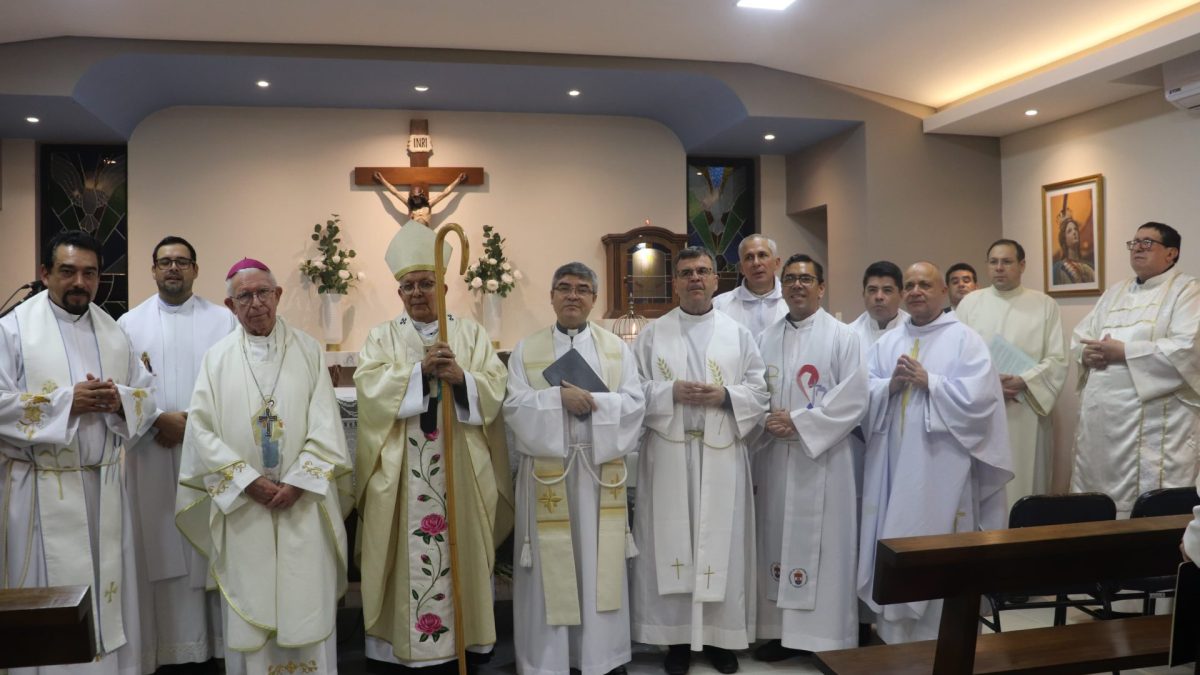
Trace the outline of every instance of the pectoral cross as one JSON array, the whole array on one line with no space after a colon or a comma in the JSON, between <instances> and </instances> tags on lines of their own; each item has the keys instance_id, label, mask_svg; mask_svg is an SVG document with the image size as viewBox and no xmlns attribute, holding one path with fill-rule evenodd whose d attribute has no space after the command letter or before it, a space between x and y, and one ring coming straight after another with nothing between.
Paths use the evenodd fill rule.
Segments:
<instances>
[{"instance_id":1,"label":"pectoral cross","mask_svg":"<svg viewBox=\"0 0 1200 675\"><path fill-rule=\"evenodd\" d=\"M706 589L711 587L711 576L716 573L711 569L711 566L708 566L705 572L703 573L706 577Z\"/></svg>"},{"instance_id":2,"label":"pectoral cross","mask_svg":"<svg viewBox=\"0 0 1200 675\"><path fill-rule=\"evenodd\" d=\"M272 468L279 465L279 454L278 441L273 438L274 425L281 419L272 412L275 404L273 400L267 402L264 412L256 418L260 431L260 445L263 461L263 467Z\"/></svg>"},{"instance_id":3,"label":"pectoral cross","mask_svg":"<svg viewBox=\"0 0 1200 675\"><path fill-rule=\"evenodd\" d=\"M680 562L678 558L676 558L673 564L669 565L675 569L676 577L678 580L680 577L680 569L686 565Z\"/></svg>"},{"instance_id":4,"label":"pectoral cross","mask_svg":"<svg viewBox=\"0 0 1200 675\"><path fill-rule=\"evenodd\" d=\"M538 501L545 507L548 513L554 512L562 499L557 493L552 490L548 490Z\"/></svg>"}]
</instances>

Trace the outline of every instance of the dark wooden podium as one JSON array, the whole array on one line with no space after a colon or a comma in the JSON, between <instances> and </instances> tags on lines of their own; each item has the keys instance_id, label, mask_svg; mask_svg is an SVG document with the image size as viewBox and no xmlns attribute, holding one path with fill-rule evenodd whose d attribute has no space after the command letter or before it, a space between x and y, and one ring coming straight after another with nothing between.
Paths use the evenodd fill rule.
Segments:
<instances>
[{"instance_id":1,"label":"dark wooden podium","mask_svg":"<svg viewBox=\"0 0 1200 675\"><path fill-rule=\"evenodd\" d=\"M38 588L0 589L0 668L8 668L92 662L97 651L89 586L63 586Z\"/></svg>"}]
</instances>

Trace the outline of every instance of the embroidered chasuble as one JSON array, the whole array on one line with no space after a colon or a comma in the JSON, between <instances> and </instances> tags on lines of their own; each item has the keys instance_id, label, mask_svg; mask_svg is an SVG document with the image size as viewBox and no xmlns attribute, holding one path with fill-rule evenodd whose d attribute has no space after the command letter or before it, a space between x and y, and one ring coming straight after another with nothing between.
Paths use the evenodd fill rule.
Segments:
<instances>
[{"instance_id":1,"label":"embroidered chasuble","mask_svg":"<svg viewBox=\"0 0 1200 675\"><path fill-rule=\"evenodd\" d=\"M125 500L120 457L129 438L143 432L154 418L152 382L137 360L124 333L110 316L93 304L83 316L70 314L52 303L44 290L0 321L0 588L21 588L66 585L90 585L100 658L97 663L67 668L108 674L141 672L141 651L133 540L129 508ZM73 386L89 377L116 382L121 404L120 414L92 413L72 415ZM14 673L37 672L33 669L13 669Z\"/></svg>"},{"instance_id":2,"label":"embroidered chasuble","mask_svg":"<svg viewBox=\"0 0 1200 675\"><path fill-rule=\"evenodd\" d=\"M721 311L748 329L756 340L765 329L787 314L788 310L782 294L781 282L776 278L772 289L764 295L757 295L752 292L742 283L732 290L713 297L713 308Z\"/></svg>"},{"instance_id":3,"label":"embroidered chasuble","mask_svg":"<svg viewBox=\"0 0 1200 675\"><path fill-rule=\"evenodd\" d=\"M165 449L154 440L158 430L151 429L136 441L125 457L127 488L134 517L138 548L145 558L139 590L144 648L148 657L147 670L159 665L206 661L214 655L214 644L220 635L210 634L210 625L219 626L219 601L206 591L207 561L183 538L175 524L174 513L182 445ZM155 404L160 411L187 411L204 352L237 326L236 316L226 308L194 295L179 305L169 305L156 294L122 316L117 322L128 335L135 354L154 379Z\"/></svg>"},{"instance_id":4,"label":"embroidered chasuble","mask_svg":"<svg viewBox=\"0 0 1200 675\"><path fill-rule=\"evenodd\" d=\"M755 500L758 538L758 638L781 639L784 647L817 651L857 647L858 627L856 576L858 532L855 510L857 493L850 436L867 409L867 378L855 332L819 308L813 315L795 324L786 318L776 322L758 339L771 395L770 410L787 410L799 434L791 439L779 439L762 429L754 445Z\"/></svg>"},{"instance_id":5,"label":"embroidered chasuble","mask_svg":"<svg viewBox=\"0 0 1200 675\"><path fill-rule=\"evenodd\" d=\"M1075 438L1071 491L1100 491L1112 496L1120 512L1129 513L1138 495L1152 489L1194 485L1197 478L1197 449L1200 433L1200 352L1197 348L1197 333L1200 328L1200 285L1195 278L1172 269L1139 284L1133 278L1119 283L1107 290L1089 314L1075 327L1071 356L1080 370L1080 419ZM1125 343L1126 361L1097 370L1082 366L1082 339L1101 340L1106 334Z\"/></svg>"},{"instance_id":6,"label":"embroidered chasuble","mask_svg":"<svg viewBox=\"0 0 1200 675\"><path fill-rule=\"evenodd\" d=\"M231 673L328 672L336 671L335 611L346 586L346 541L339 492L348 489L349 457L321 344L279 318L270 336L252 336L239 327L205 353L189 408L189 418L184 440L175 520L184 536L207 558L209 578L223 597L226 670ZM286 510L268 509L244 493L248 484L273 474L284 484L303 489L302 496ZM261 420L269 417L270 438L264 442Z\"/></svg>"},{"instance_id":7,"label":"embroidered chasuble","mask_svg":"<svg viewBox=\"0 0 1200 675\"><path fill-rule=\"evenodd\" d=\"M363 348L355 375L359 404L356 499L360 517L359 549L368 658L415 666L432 665L454 659L453 606L450 583L443 456L454 451L457 538L465 646L472 651L489 651L496 639L491 578L496 547L512 529L512 486L500 413L508 375L484 330L474 321L448 315L448 342L465 376L463 385L442 389L439 380L425 377L420 366L427 346L437 341L437 323L420 324L404 314L372 329ZM454 448L444 447L440 411L442 405L455 405Z\"/></svg>"},{"instance_id":8,"label":"embroidered chasuble","mask_svg":"<svg viewBox=\"0 0 1200 675\"><path fill-rule=\"evenodd\" d=\"M694 317L677 308L650 324L639 337L634 349L646 399L645 431L638 469L639 502L635 511L634 537L640 554L634 559L632 583L632 639L651 644L691 644L695 651L705 644L730 649L745 649L754 638L755 603L754 518L749 463L745 440L765 414L768 400L763 364L749 331L718 310ZM677 405L672 397L675 379L723 385L728 395L726 405L718 408Z\"/></svg>"},{"instance_id":9,"label":"embroidered chasuble","mask_svg":"<svg viewBox=\"0 0 1200 675\"><path fill-rule=\"evenodd\" d=\"M521 560L527 550L529 565L514 565L514 639L520 672L567 672L571 667L586 675L601 675L630 660L629 605L625 574L627 550L626 475L624 456L638 447L645 401L633 354L621 339L593 323L576 332L544 327L518 344L509 360L508 393L503 410L514 450L518 452L516 546ZM552 387L541 373L573 348L610 391L592 394L598 409L582 419L563 409L559 387Z\"/></svg>"},{"instance_id":10,"label":"embroidered chasuble","mask_svg":"<svg viewBox=\"0 0 1200 675\"><path fill-rule=\"evenodd\" d=\"M991 287L967 294L955 311L959 320L976 331L989 346L996 345L997 337L1006 343L992 349L1019 349L1032 364L1016 373L996 367L1003 374L1020 375L1028 387L1016 400L1005 402L1006 418L1013 458L1014 480L1007 485L1008 508L1024 495L1047 493L1050 487L1053 440L1052 410L1067 377L1066 347L1058 303L1041 292L1022 287L1004 292ZM994 358L998 366L1004 361Z\"/></svg>"},{"instance_id":11,"label":"embroidered chasuble","mask_svg":"<svg viewBox=\"0 0 1200 675\"><path fill-rule=\"evenodd\" d=\"M941 314L925 326L913 326L911 319L884 335L872 348L868 365L869 406L864 425L868 443L864 480L858 571L858 595L876 616L879 636L888 644L937 638L942 601L936 600L878 606L872 598L876 543L879 539L1003 528L1007 520L1005 485L1013 477L1000 383L987 348L978 334L958 321L954 312ZM928 373L929 390L908 386L890 394L890 378L902 353L916 359Z\"/></svg>"}]
</instances>

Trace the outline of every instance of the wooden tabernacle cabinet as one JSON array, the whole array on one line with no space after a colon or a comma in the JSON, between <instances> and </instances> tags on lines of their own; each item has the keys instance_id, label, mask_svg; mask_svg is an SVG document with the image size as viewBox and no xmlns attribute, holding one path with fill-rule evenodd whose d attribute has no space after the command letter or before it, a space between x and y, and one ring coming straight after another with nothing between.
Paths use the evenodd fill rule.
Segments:
<instances>
[{"instance_id":1,"label":"wooden tabernacle cabinet","mask_svg":"<svg viewBox=\"0 0 1200 675\"><path fill-rule=\"evenodd\" d=\"M672 282L676 257L679 251L686 246L687 235L673 232L657 226L642 226L620 234L609 234L602 237L606 255L606 271L608 307L606 318L615 318L627 314L631 296L637 313L647 318L657 318L676 306L678 300L674 297Z\"/></svg>"}]
</instances>

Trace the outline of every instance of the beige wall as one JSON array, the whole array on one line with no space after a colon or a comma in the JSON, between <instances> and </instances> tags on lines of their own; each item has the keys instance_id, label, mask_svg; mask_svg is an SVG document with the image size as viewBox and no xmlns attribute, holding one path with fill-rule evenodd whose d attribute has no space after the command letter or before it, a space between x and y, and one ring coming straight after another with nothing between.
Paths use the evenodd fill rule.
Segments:
<instances>
[{"instance_id":1,"label":"beige wall","mask_svg":"<svg viewBox=\"0 0 1200 675\"><path fill-rule=\"evenodd\" d=\"M433 166L484 166L485 185L463 189L439 205L435 223L459 222L472 240L472 262L481 252L481 227L490 223L508 240L505 251L526 277L504 303L503 346L510 347L528 331L553 319L548 290L552 270L568 260L580 260L603 274L604 256L600 236L637 227L648 217L656 225L683 232L686 204L681 191L686 158L675 134L655 122L629 118L543 115L362 110L194 107L168 109L141 122L129 142L131 301L137 303L154 292L147 252L163 236L174 233L187 237L197 247L202 270L196 291L213 300L224 296L224 272L240 256L261 257L275 272L285 290L280 313L294 324L319 336L319 306L314 288L301 284L297 260L316 253L309 238L313 225L334 213L341 214L345 243L359 252L357 269L367 272L367 282L350 294L343 349L359 349L370 327L396 315L401 307L382 256L398 224L399 213L382 191L350 186L354 166L407 166L405 147L409 118L428 117L434 144ZM458 277L448 277L450 310L478 317L479 308ZM606 300L600 297L593 315L603 316Z\"/></svg>"},{"instance_id":2,"label":"beige wall","mask_svg":"<svg viewBox=\"0 0 1200 675\"><path fill-rule=\"evenodd\" d=\"M1104 249L1105 280L1108 285L1132 276L1123 242L1130 239L1139 224L1152 220L1168 223L1180 231L1184 240L1180 269L1194 275L1200 271L1200 223L1196 218L1200 205L1200 120L1170 106L1158 91L1002 139L1003 221L1004 235L1022 242L1027 251L1027 268L1023 281L1029 288L1044 289L1045 259L1042 248L1041 185L1097 173L1105 175L1105 226ZM1073 434L1078 419L1077 372L1073 366L1055 411L1056 435L1055 488L1065 489L1068 485ZM1065 331L1068 335L1092 307L1096 298L1059 299Z\"/></svg>"},{"instance_id":3,"label":"beige wall","mask_svg":"<svg viewBox=\"0 0 1200 675\"><path fill-rule=\"evenodd\" d=\"M35 161L36 153L35 142L27 140L0 140L0 238L4 243L0 250L0 302L19 286L34 279L37 275L35 233L35 208L36 198Z\"/></svg>"}]
</instances>

